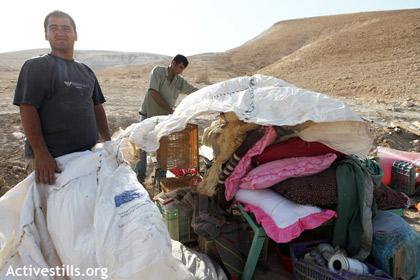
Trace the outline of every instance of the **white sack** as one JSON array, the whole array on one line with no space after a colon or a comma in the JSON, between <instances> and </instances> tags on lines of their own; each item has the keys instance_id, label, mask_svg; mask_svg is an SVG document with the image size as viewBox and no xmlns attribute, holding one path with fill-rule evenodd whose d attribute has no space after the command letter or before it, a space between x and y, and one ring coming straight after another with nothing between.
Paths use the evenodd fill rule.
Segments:
<instances>
[{"instance_id":1,"label":"white sack","mask_svg":"<svg viewBox=\"0 0 420 280\"><path fill-rule=\"evenodd\" d=\"M63 264L71 264L83 271L90 267L99 267L98 262L96 260L94 234L94 214L97 191L98 186L97 182L98 176L97 172L100 166L99 157L101 153L93 153L88 151L81 153L72 153L64 158L73 157L61 165L63 171L58 178L54 187L49 187L54 191L51 191L47 201L47 219L49 232L59 256ZM74 158L74 154L79 156Z\"/></svg>"},{"instance_id":2,"label":"white sack","mask_svg":"<svg viewBox=\"0 0 420 280\"><path fill-rule=\"evenodd\" d=\"M35 269L67 266L74 266L82 272L88 268L106 268L107 279L195 279L182 262L172 257L170 238L157 207L151 202L146 191L137 181L134 173L126 162L117 161L122 155L116 151L124 139L121 138L108 143L101 149L66 155L57 159L62 172L58 177L54 186L39 185L35 183L33 174L0 198L0 279L16 279L16 277L5 277L10 267L15 268L26 266ZM53 279L34 275L30 279ZM97 274L96 279L104 279L105 274ZM87 276L73 279L95 279Z\"/></svg>"}]
</instances>

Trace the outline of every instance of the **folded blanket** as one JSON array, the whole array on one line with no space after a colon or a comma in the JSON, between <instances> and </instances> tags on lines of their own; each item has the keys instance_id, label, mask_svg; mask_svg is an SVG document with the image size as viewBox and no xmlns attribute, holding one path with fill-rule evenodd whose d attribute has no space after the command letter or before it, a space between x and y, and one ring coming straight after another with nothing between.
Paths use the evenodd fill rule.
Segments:
<instances>
[{"instance_id":1,"label":"folded blanket","mask_svg":"<svg viewBox=\"0 0 420 280\"><path fill-rule=\"evenodd\" d=\"M294 137L282 142L277 143L269 146L261 154L254 157L252 162L256 165L259 165L276 160L293 157L315 156L330 153L334 153L339 157L343 156L343 154L321 143L317 142L309 142L305 141L298 137Z\"/></svg>"},{"instance_id":2,"label":"folded blanket","mask_svg":"<svg viewBox=\"0 0 420 280\"><path fill-rule=\"evenodd\" d=\"M316 174L330 167L337 157L333 152L328 154L309 157L297 157L287 158L266 163L255 168L248 172L246 176L241 179L241 183L239 187L245 189L259 189L268 188L280 182L292 177L301 177Z\"/></svg>"},{"instance_id":3,"label":"folded blanket","mask_svg":"<svg viewBox=\"0 0 420 280\"><path fill-rule=\"evenodd\" d=\"M410 200L408 196L401 192L396 191L389 187L385 186L382 186L375 189L374 190L374 201L377 203L378 209L383 210L399 208L406 208L410 205Z\"/></svg>"},{"instance_id":4,"label":"folded blanket","mask_svg":"<svg viewBox=\"0 0 420 280\"><path fill-rule=\"evenodd\" d=\"M271 189L288 199L296 203L320 206L330 206L337 203L337 192L336 169L335 167L331 167L320 173L304 177L290 178L271 187Z\"/></svg>"}]
</instances>

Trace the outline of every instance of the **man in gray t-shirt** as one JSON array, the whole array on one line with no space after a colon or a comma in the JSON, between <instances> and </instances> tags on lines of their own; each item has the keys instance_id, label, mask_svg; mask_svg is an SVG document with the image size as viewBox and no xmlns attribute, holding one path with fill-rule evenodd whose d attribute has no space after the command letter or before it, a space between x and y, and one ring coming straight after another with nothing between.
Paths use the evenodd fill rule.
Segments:
<instances>
[{"instance_id":1,"label":"man in gray t-shirt","mask_svg":"<svg viewBox=\"0 0 420 280\"><path fill-rule=\"evenodd\" d=\"M185 79L180 76L189 63L185 56L178 54L173 59L168 67L160 66L155 66L151 72L145 97L141 108L139 112L141 116L141 120L155 116L172 114L174 109L175 103L180 93L188 94L198 90L197 88L188 83ZM139 182L143 183L146 176L147 158L146 152L140 151L140 159L135 168Z\"/></svg>"},{"instance_id":2,"label":"man in gray t-shirt","mask_svg":"<svg viewBox=\"0 0 420 280\"><path fill-rule=\"evenodd\" d=\"M47 15L44 21L45 37L49 42L51 47L51 53L46 55L28 60L22 67L17 84L13 103L19 106L22 125L27 138L26 149L25 157L33 156L33 168L35 172L37 182L52 185L55 181L55 173L59 172L55 158L74 152L89 150L97 143L99 134L106 140L110 140L110 135L106 115L102 104L105 100L95 75L89 67L73 59L74 44L77 39L76 25L70 15L60 11L54 11Z\"/></svg>"}]
</instances>

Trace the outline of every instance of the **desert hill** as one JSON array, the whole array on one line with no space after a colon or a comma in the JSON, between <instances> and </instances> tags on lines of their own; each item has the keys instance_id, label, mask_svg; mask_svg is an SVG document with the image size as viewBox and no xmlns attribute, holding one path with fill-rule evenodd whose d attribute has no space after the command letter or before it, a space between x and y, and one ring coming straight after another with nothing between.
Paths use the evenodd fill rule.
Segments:
<instances>
[{"instance_id":1,"label":"desert hill","mask_svg":"<svg viewBox=\"0 0 420 280\"><path fill-rule=\"evenodd\" d=\"M391 99L411 103L420 103L420 65L420 9L361 13L318 17L284 21L278 22L261 34L240 46L222 53L209 53L190 56L190 65L183 75L194 82L208 84L238 76L258 73L275 76L301 87L337 96L385 102ZM120 68L115 74L125 76L134 73L148 74L154 63L125 68ZM107 77L113 70L106 69ZM168 59L160 63L168 63Z\"/></svg>"},{"instance_id":2,"label":"desert hill","mask_svg":"<svg viewBox=\"0 0 420 280\"><path fill-rule=\"evenodd\" d=\"M75 59L85 63L95 70L117 66L138 65L169 58L168 56L156 54L137 52L128 52L106 51L84 50L75 50ZM50 49L33 49L31 50L26 50L14 52L0 53L0 70L14 71L19 70L25 60L34 57L48 53Z\"/></svg>"},{"instance_id":3,"label":"desert hill","mask_svg":"<svg viewBox=\"0 0 420 280\"><path fill-rule=\"evenodd\" d=\"M414 96L419 103L420 49L420 10L406 11L359 14L309 19L305 20L305 24L313 29L315 25L325 32L320 32L300 48L257 71L257 72L284 78L293 83L322 92L329 92L335 95L346 96L350 94L367 100L374 98L381 101L392 99L406 100ZM302 22L289 22L284 24L280 23L273 27L281 29L282 25L286 25L290 28L299 26Z\"/></svg>"}]
</instances>

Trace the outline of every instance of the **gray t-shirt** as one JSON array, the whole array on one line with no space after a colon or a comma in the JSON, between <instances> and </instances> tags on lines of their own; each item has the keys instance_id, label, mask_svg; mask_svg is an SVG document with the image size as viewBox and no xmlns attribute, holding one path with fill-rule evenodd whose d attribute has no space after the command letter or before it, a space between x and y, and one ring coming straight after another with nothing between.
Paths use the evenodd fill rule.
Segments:
<instances>
[{"instance_id":1,"label":"gray t-shirt","mask_svg":"<svg viewBox=\"0 0 420 280\"><path fill-rule=\"evenodd\" d=\"M149 82L146 94L141 108L140 113L148 118L159 115L168 115L167 111L160 107L154 100L149 91L151 89L157 91L170 107L174 106L179 93L183 93L188 94L198 90L198 89L193 86L180 76L175 76L172 81L169 79L168 68L161 66L155 66L151 72L149 78Z\"/></svg>"},{"instance_id":2,"label":"gray t-shirt","mask_svg":"<svg viewBox=\"0 0 420 280\"><path fill-rule=\"evenodd\" d=\"M15 93L13 104L17 105L26 104L32 105L37 109L40 119L42 131L47 147L52 156L56 157L74 152L88 150L94 146L98 139L98 130L93 105L102 104L105 100L98 82L94 73L88 66L74 60L66 60L49 54L34 58L25 62L20 72ZM26 157L31 157L30 153L25 153ZM27 144L26 151L30 151Z\"/></svg>"}]
</instances>

